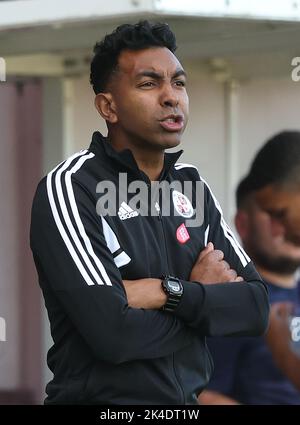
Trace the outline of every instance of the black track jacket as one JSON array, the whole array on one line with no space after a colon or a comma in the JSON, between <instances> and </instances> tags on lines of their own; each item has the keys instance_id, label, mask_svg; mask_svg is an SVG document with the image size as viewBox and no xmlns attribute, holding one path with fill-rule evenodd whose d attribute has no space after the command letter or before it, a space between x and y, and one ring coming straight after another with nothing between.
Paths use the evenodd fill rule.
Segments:
<instances>
[{"instance_id":1,"label":"black track jacket","mask_svg":"<svg viewBox=\"0 0 300 425\"><path fill-rule=\"evenodd\" d=\"M40 182L33 202L31 232L31 246L50 321L54 344L48 354L48 364L55 377L47 386L46 404L197 404L196 397L206 385L212 372L212 361L205 342L205 336L236 335L260 335L266 330L268 315L268 303L266 289L249 258L240 246L223 218L221 209L206 183L204 193L204 222L196 227L185 227L184 206L182 215L174 215L174 209L182 206L180 195L171 203L171 215L143 216L128 204L133 194L128 194L128 202L119 203L115 216L100 216L96 208L99 195L96 190L98 182L111 181L118 187L119 173L127 173L128 182L143 180L150 186L150 180L139 170L130 150L115 152L106 139L96 131L89 149L79 152L60 164ZM184 294L174 314L156 310L137 309L129 307L122 281L152 277L159 278L167 273L183 280ZM207 241L212 241L216 249L222 249L228 262L246 282L205 285L188 281L192 267ZM181 153L166 153L161 181L190 181L194 184L201 179L196 168L191 165L176 163ZM165 200L160 196L155 209L159 210Z\"/></svg>"}]
</instances>

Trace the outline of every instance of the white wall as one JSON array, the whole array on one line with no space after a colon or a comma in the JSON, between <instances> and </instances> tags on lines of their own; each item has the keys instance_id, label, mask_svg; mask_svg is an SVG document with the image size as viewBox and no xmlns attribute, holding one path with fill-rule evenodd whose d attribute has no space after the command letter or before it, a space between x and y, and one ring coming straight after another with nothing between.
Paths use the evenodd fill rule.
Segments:
<instances>
[{"instance_id":1,"label":"white wall","mask_svg":"<svg viewBox=\"0 0 300 425\"><path fill-rule=\"evenodd\" d=\"M19 228L17 212L18 210L18 183L16 161L16 153L18 137L17 130L18 126L16 113L17 103L17 95L15 87L10 84L4 84L0 83L0 130L0 144L1 148L0 163L0 219L1 229L0 252L0 316L4 318L6 322L6 342L0 342L0 389L15 389L20 384L20 366L19 362L20 350L20 330L19 323L20 315L18 255L18 234Z\"/></svg>"},{"instance_id":2,"label":"white wall","mask_svg":"<svg viewBox=\"0 0 300 425\"><path fill-rule=\"evenodd\" d=\"M190 114L188 126L183 137L182 146L184 153L180 160L182 162L187 162L197 166L200 174L208 182L221 204L224 204L225 198L224 192L225 188L225 165L224 161L225 155L225 145L224 141L225 135L224 108L224 89L222 84L216 82L208 75L197 72L197 68L189 66L187 70L189 76L187 89L189 94L190 102Z\"/></svg>"},{"instance_id":3,"label":"white wall","mask_svg":"<svg viewBox=\"0 0 300 425\"><path fill-rule=\"evenodd\" d=\"M97 130L106 135L107 132L105 123L96 110L94 106L94 93L89 83L89 77L87 74L73 79L73 85L74 89L73 93L74 109L73 115L74 129L74 147L75 151L88 147L91 140L92 133Z\"/></svg>"},{"instance_id":4,"label":"white wall","mask_svg":"<svg viewBox=\"0 0 300 425\"><path fill-rule=\"evenodd\" d=\"M239 154L240 158L239 169L241 175L245 174L256 151L261 147L262 143L277 132L287 129L292 129L300 131L300 82L293 82L290 78L281 79L257 79L241 85L240 90L240 112L239 129L240 137Z\"/></svg>"}]
</instances>

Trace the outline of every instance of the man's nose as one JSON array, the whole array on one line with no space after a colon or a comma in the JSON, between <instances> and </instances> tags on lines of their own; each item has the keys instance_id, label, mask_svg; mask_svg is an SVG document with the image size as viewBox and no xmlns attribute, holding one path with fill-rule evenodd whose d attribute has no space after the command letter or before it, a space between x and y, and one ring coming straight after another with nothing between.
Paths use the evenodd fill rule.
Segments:
<instances>
[{"instance_id":1,"label":"man's nose","mask_svg":"<svg viewBox=\"0 0 300 425\"><path fill-rule=\"evenodd\" d=\"M286 232L285 226L284 225L282 221L277 218L273 217L271 217L272 233L273 236L285 236Z\"/></svg>"},{"instance_id":2,"label":"man's nose","mask_svg":"<svg viewBox=\"0 0 300 425\"><path fill-rule=\"evenodd\" d=\"M171 84L165 84L162 89L160 100L161 105L167 107L171 107L173 108L178 106L179 102L178 94L177 94L175 89L174 88Z\"/></svg>"}]
</instances>

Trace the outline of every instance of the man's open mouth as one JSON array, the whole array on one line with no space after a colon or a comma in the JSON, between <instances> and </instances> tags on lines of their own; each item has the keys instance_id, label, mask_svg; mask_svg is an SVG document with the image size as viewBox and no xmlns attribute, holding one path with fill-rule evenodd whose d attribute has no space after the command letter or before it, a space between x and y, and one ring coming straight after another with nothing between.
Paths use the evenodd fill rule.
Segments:
<instances>
[{"instance_id":1,"label":"man's open mouth","mask_svg":"<svg viewBox=\"0 0 300 425\"><path fill-rule=\"evenodd\" d=\"M172 132L176 132L182 130L184 125L184 120L182 115L177 115L173 114L167 116L161 120L160 121L161 126L166 130Z\"/></svg>"}]
</instances>

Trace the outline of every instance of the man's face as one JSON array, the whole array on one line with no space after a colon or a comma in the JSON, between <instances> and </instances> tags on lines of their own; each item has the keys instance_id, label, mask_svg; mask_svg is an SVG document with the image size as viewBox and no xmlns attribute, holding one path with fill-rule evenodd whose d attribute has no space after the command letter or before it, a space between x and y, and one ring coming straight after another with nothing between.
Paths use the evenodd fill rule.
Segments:
<instances>
[{"instance_id":1,"label":"man's face","mask_svg":"<svg viewBox=\"0 0 300 425\"><path fill-rule=\"evenodd\" d=\"M270 217L272 218L273 226L278 228L280 233L280 227L284 235L285 239L299 246L300 247L300 189L288 190L281 189L273 185L269 185L257 192L256 196L256 200L261 209L269 213Z\"/></svg>"},{"instance_id":2,"label":"man's face","mask_svg":"<svg viewBox=\"0 0 300 425\"><path fill-rule=\"evenodd\" d=\"M300 247L293 244L286 239L284 231L278 227L268 212L262 210L256 201L256 197L252 197L245 211L239 211L239 214L244 214L246 223L240 235L245 248L255 263L267 270L274 272L285 274L290 274L295 272L300 265Z\"/></svg>"},{"instance_id":3,"label":"man's face","mask_svg":"<svg viewBox=\"0 0 300 425\"><path fill-rule=\"evenodd\" d=\"M165 149L177 146L180 141L188 120L188 98L185 86L186 82L185 73L180 63L173 53L166 48L157 47L136 51L126 50L121 53L118 62L118 70L113 78L111 90L116 112L117 120L113 125L117 127L118 135L126 145L142 146L149 150Z\"/></svg>"}]
</instances>

